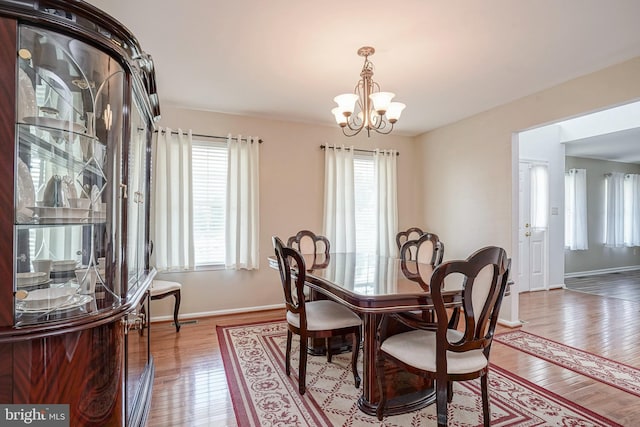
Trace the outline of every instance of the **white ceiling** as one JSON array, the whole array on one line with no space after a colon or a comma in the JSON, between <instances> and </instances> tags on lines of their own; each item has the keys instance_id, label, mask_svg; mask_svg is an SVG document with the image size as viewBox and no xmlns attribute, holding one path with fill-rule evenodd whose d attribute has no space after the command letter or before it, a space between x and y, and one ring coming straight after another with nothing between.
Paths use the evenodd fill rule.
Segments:
<instances>
[{"instance_id":1,"label":"white ceiling","mask_svg":"<svg viewBox=\"0 0 640 427\"><path fill-rule=\"evenodd\" d=\"M476 1L458 0L346 1L328 0L315 2L286 0L192 0L181 2L160 2L156 0L91 0L94 4L119 20L137 36L142 46L155 59L159 94L161 104L261 117L330 125L334 123L331 111L335 94L353 91L363 62L356 52L363 45L375 46L377 52L370 58L376 67L374 78L384 90L395 92L397 100L408 105L396 129L403 135L415 135L640 55L640 0L490 0Z\"/></svg>"},{"instance_id":2,"label":"white ceiling","mask_svg":"<svg viewBox=\"0 0 640 427\"><path fill-rule=\"evenodd\" d=\"M565 154L570 156L581 157L627 163L633 163L640 164L640 127L622 131L594 136L570 141L565 146Z\"/></svg>"}]
</instances>

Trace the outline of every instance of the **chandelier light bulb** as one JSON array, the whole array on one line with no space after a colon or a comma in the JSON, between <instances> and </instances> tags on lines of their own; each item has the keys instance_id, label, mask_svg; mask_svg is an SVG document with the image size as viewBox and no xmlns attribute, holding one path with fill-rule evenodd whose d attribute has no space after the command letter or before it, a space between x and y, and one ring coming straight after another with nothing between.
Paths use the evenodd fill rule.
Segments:
<instances>
[{"instance_id":1,"label":"chandelier light bulb","mask_svg":"<svg viewBox=\"0 0 640 427\"><path fill-rule=\"evenodd\" d=\"M404 103L396 102L391 102L386 112L386 116L390 123L395 123L400 117L403 110L406 106Z\"/></svg>"},{"instance_id":2,"label":"chandelier light bulb","mask_svg":"<svg viewBox=\"0 0 640 427\"><path fill-rule=\"evenodd\" d=\"M339 107L334 107L331 111L334 116L336 121L341 127L345 127L347 123L347 118Z\"/></svg>"},{"instance_id":3,"label":"chandelier light bulb","mask_svg":"<svg viewBox=\"0 0 640 427\"><path fill-rule=\"evenodd\" d=\"M338 105L338 107L342 113L345 117L349 117L353 113L355 108L355 104L358 99L357 95L353 93L342 94L335 97L334 100Z\"/></svg>"},{"instance_id":4,"label":"chandelier light bulb","mask_svg":"<svg viewBox=\"0 0 640 427\"><path fill-rule=\"evenodd\" d=\"M391 101L395 94L390 92L376 92L369 95L369 97L373 103L373 108L379 115L384 115L388 108Z\"/></svg>"}]
</instances>

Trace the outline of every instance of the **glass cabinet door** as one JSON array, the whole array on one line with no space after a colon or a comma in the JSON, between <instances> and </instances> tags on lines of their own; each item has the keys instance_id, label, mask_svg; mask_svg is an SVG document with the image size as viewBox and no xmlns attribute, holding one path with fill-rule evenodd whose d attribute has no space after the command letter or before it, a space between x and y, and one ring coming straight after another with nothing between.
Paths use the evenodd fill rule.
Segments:
<instances>
[{"instance_id":1,"label":"glass cabinet door","mask_svg":"<svg viewBox=\"0 0 640 427\"><path fill-rule=\"evenodd\" d=\"M22 25L19 31L17 98L16 191L15 209L16 239L15 288L16 292L15 313L17 325L43 322L82 314L119 304L119 279L116 241L118 229L117 201L120 188L116 184L120 167L113 152L121 146L123 105L126 80L123 69L118 62L103 52L87 44L54 32Z\"/></svg>"},{"instance_id":2,"label":"glass cabinet door","mask_svg":"<svg viewBox=\"0 0 640 427\"><path fill-rule=\"evenodd\" d=\"M136 286L146 273L145 251L146 245L146 217L145 213L147 192L146 185L147 160L146 145L148 128L147 123L137 102L133 102L133 107L131 111L131 132L128 161L129 168L127 218L127 257L128 279L128 293L135 291Z\"/></svg>"}]
</instances>

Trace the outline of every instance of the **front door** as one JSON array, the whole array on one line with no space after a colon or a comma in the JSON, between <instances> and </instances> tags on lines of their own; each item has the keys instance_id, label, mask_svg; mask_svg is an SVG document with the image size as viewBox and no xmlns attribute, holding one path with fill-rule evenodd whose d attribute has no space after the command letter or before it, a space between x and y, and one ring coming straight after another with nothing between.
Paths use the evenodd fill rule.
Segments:
<instances>
[{"instance_id":1,"label":"front door","mask_svg":"<svg viewBox=\"0 0 640 427\"><path fill-rule=\"evenodd\" d=\"M519 163L519 217L518 238L519 252L518 283L520 292L544 289L548 289L548 245L547 241L548 229L548 177L545 181L546 166L524 161Z\"/></svg>"}]
</instances>

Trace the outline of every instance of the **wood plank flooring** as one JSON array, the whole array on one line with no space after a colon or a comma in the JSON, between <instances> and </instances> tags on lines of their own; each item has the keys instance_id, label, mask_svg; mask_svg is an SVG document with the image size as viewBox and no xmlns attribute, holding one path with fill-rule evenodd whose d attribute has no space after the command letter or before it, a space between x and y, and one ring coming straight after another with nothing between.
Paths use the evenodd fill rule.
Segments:
<instances>
[{"instance_id":1,"label":"wood plank flooring","mask_svg":"<svg viewBox=\"0 0 640 427\"><path fill-rule=\"evenodd\" d=\"M215 331L216 325L231 325L280 319L285 315L283 310L198 319L197 323L184 325L178 334L170 323L153 323L152 328L152 352L155 358L156 370L151 409L147 426L237 426ZM640 334L640 303L564 290L520 294L520 318L524 321L523 330L636 367L640 369L640 353L637 348ZM522 377L626 426L640 425L640 398L498 343L494 343L491 356L492 362ZM497 333L510 329L499 326Z\"/></svg>"},{"instance_id":2,"label":"wood plank flooring","mask_svg":"<svg viewBox=\"0 0 640 427\"><path fill-rule=\"evenodd\" d=\"M565 284L567 288L576 291L589 293L597 295L604 296L632 301L640 302L640 270L618 272L570 278L565 278Z\"/></svg>"}]
</instances>

